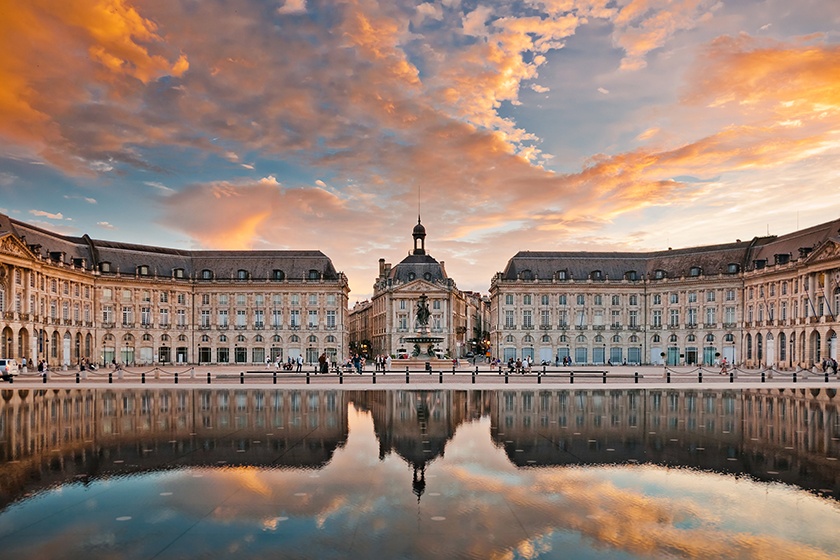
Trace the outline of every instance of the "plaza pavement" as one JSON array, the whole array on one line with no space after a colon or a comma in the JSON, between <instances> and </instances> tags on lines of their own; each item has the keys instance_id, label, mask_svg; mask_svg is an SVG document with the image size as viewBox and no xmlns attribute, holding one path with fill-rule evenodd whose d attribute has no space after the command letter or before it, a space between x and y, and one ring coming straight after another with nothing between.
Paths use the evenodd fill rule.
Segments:
<instances>
[{"instance_id":1,"label":"plaza pavement","mask_svg":"<svg viewBox=\"0 0 840 560\"><path fill-rule=\"evenodd\" d=\"M289 388L366 390L401 389L429 390L448 389L468 390L487 389L533 390L547 389L707 388L711 389L796 388L831 388L836 390L840 385L840 375L819 371L788 371L735 369L733 375L721 375L719 368L644 366L535 367L530 373L505 375L505 370L492 369L486 364L479 363L477 367L464 361L455 369L450 361L431 362L432 371L425 370L425 362L394 361L389 372L376 372L368 365L363 373L315 374L312 366L307 366L299 373L252 365L140 366L120 370L101 368L94 372L71 370L49 372L46 382L39 372L20 373L12 382L1 382L0 389L93 387L150 388Z\"/></svg>"}]
</instances>

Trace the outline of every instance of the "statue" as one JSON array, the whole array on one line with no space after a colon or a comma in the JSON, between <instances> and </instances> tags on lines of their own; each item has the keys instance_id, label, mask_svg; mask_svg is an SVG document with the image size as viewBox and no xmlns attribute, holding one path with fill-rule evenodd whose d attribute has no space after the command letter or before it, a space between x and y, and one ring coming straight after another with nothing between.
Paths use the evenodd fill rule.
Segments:
<instances>
[{"instance_id":1,"label":"statue","mask_svg":"<svg viewBox=\"0 0 840 560\"><path fill-rule=\"evenodd\" d=\"M430 312L427 300L428 299L426 295L422 293L417 304L416 316L418 325L422 328L427 327L431 313Z\"/></svg>"}]
</instances>

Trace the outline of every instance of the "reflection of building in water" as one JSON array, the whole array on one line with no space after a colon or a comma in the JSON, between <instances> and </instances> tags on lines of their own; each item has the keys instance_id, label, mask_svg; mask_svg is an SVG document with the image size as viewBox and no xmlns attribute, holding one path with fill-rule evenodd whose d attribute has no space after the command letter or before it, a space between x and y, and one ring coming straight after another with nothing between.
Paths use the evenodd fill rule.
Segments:
<instances>
[{"instance_id":1,"label":"reflection of building in water","mask_svg":"<svg viewBox=\"0 0 840 560\"><path fill-rule=\"evenodd\" d=\"M374 424L374 430L379 441L379 455L381 460L392 451L406 461L413 470L412 487L419 500L425 486L425 467L437 458L444 455L445 447L461 423L479 418L487 412L487 406L491 401L491 393L484 391L439 391L371 391L358 393L352 397L357 406L370 411Z\"/></svg>"},{"instance_id":2,"label":"reflection of building in water","mask_svg":"<svg viewBox=\"0 0 840 560\"><path fill-rule=\"evenodd\" d=\"M776 389L733 391L710 391L686 389L658 389L654 390L499 391L491 417L493 439L518 466L594 463L618 463L632 461L688 466L732 472L745 472L759 478L777 478L808 487L801 475L810 475L821 481L819 488L833 488L840 496L840 471L835 458L840 457L840 419L833 389Z\"/></svg>"},{"instance_id":3,"label":"reflection of building in water","mask_svg":"<svg viewBox=\"0 0 840 560\"><path fill-rule=\"evenodd\" d=\"M59 390L4 390L0 404L0 460L0 483L5 499L18 494L25 485L53 479L64 480L71 476L89 476L191 465L247 464L260 466L317 468L327 464L336 449L344 445L348 432L345 393L340 391L232 390L63 389ZM120 463L113 463L118 454Z\"/></svg>"}]
</instances>

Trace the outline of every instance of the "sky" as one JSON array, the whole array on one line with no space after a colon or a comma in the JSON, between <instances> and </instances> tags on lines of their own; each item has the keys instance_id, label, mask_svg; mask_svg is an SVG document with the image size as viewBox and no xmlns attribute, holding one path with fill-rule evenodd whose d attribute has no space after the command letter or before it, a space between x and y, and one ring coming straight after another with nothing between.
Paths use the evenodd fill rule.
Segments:
<instances>
[{"instance_id":1,"label":"sky","mask_svg":"<svg viewBox=\"0 0 840 560\"><path fill-rule=\"evenodd\" d=\"M518 251L645 251L729 242L768 234L779 235L837 218L840 213L840 2L833 0L531 0L504 1L310 0L0 0L0 213L63 234L184 249L320 249L349 277L351 303L370 297L380 258L396 265L412 248L411 232L419 213L427 231L426 248L462 289L487 292L494 274Z\"/></svg>"}]
</instances>

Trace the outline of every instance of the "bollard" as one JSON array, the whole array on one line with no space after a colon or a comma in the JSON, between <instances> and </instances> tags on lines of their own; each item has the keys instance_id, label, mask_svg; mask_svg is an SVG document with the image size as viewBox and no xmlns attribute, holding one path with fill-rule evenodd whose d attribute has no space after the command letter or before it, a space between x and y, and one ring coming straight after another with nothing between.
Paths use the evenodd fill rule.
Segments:
<instances>
[{"instance_id":1,"label":"bollard","mask_svg":"<svg viewBox=\"0 0 840 560\"><path fill-rule=\"evenodd\" d=\"M277 385L277 372L276 369L273 373L273 384Z\"/></svg>"},{"instance_id":2,"label":"bollard","mask_svg":"<svg viewBox=\"0 0 840 560\"><path fill-rule=\"evenodd\" d=\"M702 368L700 368L698 372L698 383L702 384Z\"/></svg>"},{"instance_id":3,"label":"bollard","mask_svg":"<svg viewBox=\"0 0 840 560\"><path fill-rule=\"evenodd\" d=\"M113 376L112 372L109 372L108 375L108 382L109 384L113 383Z\"/></svg>"},{"instance_id":4,"label":"bollard","mask_svg":"<svg viewBox=\"0 0 840 560\"><path fill-rule=\"evenodd\" d=\"M499 375L502 375L502 367L500 363L499 368Z\"/></svg>"},{"instance_id":5,"label":"bollard","mask_svg":"<svg viewBox=\"0 0 840 560\"><path fill-rule=\"evenodd\" d=\"M573 384L574 382L574 370L570 370L570 384Z\"/></svg>"},{"instance_id":6,"label":"bollard","mask_svg":"<svg viewBox=\"0 0 840 560\"><path fill-rule=\"evenodd\" d=\"M177 384L178 384L178 374L177 370L174 374L174 383Z\"/></svg>"},{"instance_id":7,"label":"bollard","mask_svg":"<svg viewBox=\"0 0 840 560\"><path fill-rule=\"evenodd\" d=\"M47 382L47 374L48 373L44 372L42 378L44 384L48 383Z\"/></svg>"},{"instance_id":8,"label":"bollard","mask_svg":"<svg viewBox=\"0 0 840 560\"><path fill-rule=\"evenodd\" d=\"M537 384L541 384L542 375L543 377L545 374L544 370L541 377L540 373L538 369L537 374Z\"/></svg>"},{"instance_id":9,"label":"bollard","mask_svg":"<svg viewBox=\"0 0 840 560\"><path fill-rule=\"evenodd\" d=\"M207 375L207 383L210 384L211 384L211 374L208 370Z\"/></svg>"},{"instance_id":10,"label":"bollard","mask_svg":"<svg viewBox=\"0 0 840 560\"><path fill-rule=\"evenodd\" d=\"M763 369L761 372L761 382L764 383L765 381L765 372Z\"/></svg>"},{"instance_id":11,"label":"bollard","mask_svg":"<svg viewBox=\"0 0 840 560\"><path fill-rule=\"evenodd\" d=\"M374 370L372 374L372 383L375 384L376 384L376 370Z\"/></svg>"},{"instance_id":12,"label":"bollard","mask_svg":"<svg viewBox=\"0 0 840 560\"><path fill-rule=\"evenodd\" d=\"M603 371L603 384L606 384L607 382L607 370Z\"/></svg>"},{"instance_id":13,"label":"bollard","mask_svg":"<svg viewBox=\"0 0 840 560\"><path fill-rule=\"evenodd\" d=\"M77 384L80 383L80 376L79 372L76 372L75 379L75 381ZM10 376L10 380L11 382L11 378Z\"/></svg>"},{"instance_id":14,"label":"bollard","mask_svg":"<svg viewBox=\"0 0 840 560\"><path fill-rule=\"evenodd\" d=\"M793 375L793 383L796 383L797 381L797 374L796 370L794 370Z\"/></svg>"},{"instance_id":15,"label":"bollard","mask_svg":"<svg viewBox=\"0 0 840 560\"><path fill-rule=\"evenodd\" d=\"M241 371L240 374L240 384L244 384L244 371Z\"/></svg>"},{"instance_id":16,"label":"bollard","mask_svg":"<svg viewBox=\"0 0 840 560\"><path fill-rule=\"evenodd\" d=\"M405 369L406 380L406 384L409 384L409 369L407 365Z\"/></svg>"},{"instance_id":17,"label":"bollard","mask_svg":"<svg viewBox=\"0 0 840 560\"><path fill-rule=\"evenodd\" d=\"M306 384L309 385L310 383L310 373L307 369L306 374Z\"/></svg>"},{"instance_id":18,"label":"bollard","mask_svg":"<svg viewBox=\"0 0 840 560\"><path fill-rule=\"evenodd\" d=\"M733 370L730 371L730 383L734 383L734 367Z\"/></svg>"},{"instance_id":19,"label":"bollard","mask_svg":"<svg viewBox=\"0 0 840 560\"><path fill-rule=\"evenodd\" d=\"M455 375L455 366L453 363L452 370L452 375Z\"/></svg>"},{"instance_id":20,"label":"bollard","mask_svg":"<svg viewBox=\"0 0 840 560\"><path fill-rule=\"evenodd\" d=\"M639 382L639 374L637 370L634 374L634 383L638 384Z\"/></svg>"},{"instance_id":21,"label":"bollard","mask_svg":"<svg viewBox=\"0 0 840 560\"><path fill-rule=\"evenodd\" d=\"M666 382L669 383L671 382L671 374L670 370L666 369Z\"/></svg>"},{"instance_id":22,"label":"bollard","mask_svg":"<svg viewBox=\"0 0 840 560\"><path fill-rule=\"evenodd\" d=\"M509 370L506 369L504 373L505 380L505 384L508 384L509 382Z\"/></svg>"},{"instance_id":23,"label":"bollard","mask_svg":"<svg viewBox=\"0 0 840 560\"><path fill-rule=\"evenodd\" d=\"M471 381L473 385L474 384L476 383L476 378L478 371L478 367L476 366L474 371L472 373L472 377Z\"/></svg>"},{"instance_id":24,"label":"bollard","mask_svg":"<svg viewBox=\"0 0 840 560\"><path fill-rule=\"evenodd\" d=\"M825 382L828 383L829 381L829 376L828 369L826 369L825 376Z\"/></svg>"},{"instance_id":25,"label":"bollard","mask_svg":"<svg viewBox=\"0 0 840 560\"><path fill-rule=\"evenodd\" d=\"M442 384L443 382L443 373L442 369L440 370L439 371L439 383Z\"/></svg>"},{"instance_id":26,"label":"bollard","mask_svg":"<svg viewBox=\"0 0 840 560\"><path fill-rule=\"evenodd\" d=\"M141 383L144 384L145 384L146 378L145 372L142 372L141 375Z\"/></svg>"},{"instance_id":27,"label":"bollard","mask_svg":"<svg viewBox=\"0 0 840 560\"><path fill-rule=\"evenodd\" d=\"M342 385L343 383L343 372L342 368L339 368L338 372L339 380L339 384ZM275 375L275 385L276 383L276 373Z\"/></svg>"}]
</instances>

